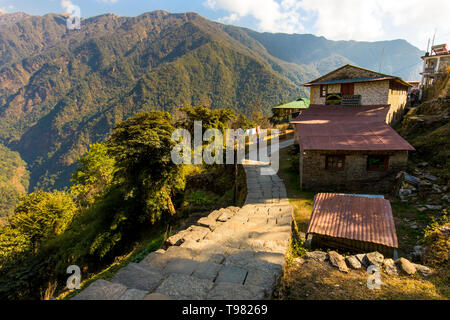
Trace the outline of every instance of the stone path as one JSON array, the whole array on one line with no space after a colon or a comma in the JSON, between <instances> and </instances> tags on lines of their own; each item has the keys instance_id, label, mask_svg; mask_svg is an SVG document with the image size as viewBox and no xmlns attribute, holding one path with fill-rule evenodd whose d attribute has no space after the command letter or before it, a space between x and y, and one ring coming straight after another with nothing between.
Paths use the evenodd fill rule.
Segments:
<instances>
[{"instance_id":1,"label":"stone path","mask_svg":"<svg viewBox=\"0 0 450 320\"><path fill-rule=\"evenodd\" d=\"M76 300L162 300L166 299L189 300L251 300L270 299L277 282L283 271L286 251L290 240L293 209L286 198L286 191L283 182L277 175L265 176L261 175L261 170L268 167L264 164L248 161L244 166L247 178L248 195L243 208L231 207L214 211L206 217L199 219L196 225L180 232L167 240L168 249L151 253L139 264L131 263L116 274L110 281L98 280L72 299ZM280 148L293 144L290 140L280 144Z\"/></svg>"}]
</instances>

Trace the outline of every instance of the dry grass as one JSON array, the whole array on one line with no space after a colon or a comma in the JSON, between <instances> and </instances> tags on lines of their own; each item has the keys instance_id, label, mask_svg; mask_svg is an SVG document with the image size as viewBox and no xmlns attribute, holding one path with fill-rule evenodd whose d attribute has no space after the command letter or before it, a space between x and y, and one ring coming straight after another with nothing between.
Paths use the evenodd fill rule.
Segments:
<instances>
[{"instance_id":1,"label":"dry grass","mask_svg":"<svg viewBox=\"0 0 450 320\"><path fill-rule=\"evenodd\" d=\"M359 270L354 270L346 274L339 271L329 265L309 260L302 265L297 265L293 263L288 264L285 270L283 285L281 292L280 298L288 300L376 300L439 299L446 299L438 291L433 283L427 280L422 279L418 276L410 277L390 277L382 273L382 285L380 290L372 290L367 287L367 280L369 276L365 271Z\"/></svg>"}]
</instances>

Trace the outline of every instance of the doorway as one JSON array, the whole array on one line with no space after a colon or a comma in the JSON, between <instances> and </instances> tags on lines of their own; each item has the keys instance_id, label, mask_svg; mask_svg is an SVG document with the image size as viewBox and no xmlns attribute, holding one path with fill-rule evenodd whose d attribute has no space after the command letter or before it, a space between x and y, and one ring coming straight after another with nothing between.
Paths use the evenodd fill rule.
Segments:
<instances>
[{"instance_id":1,"label":"doorway","mask_svg":"<svg viewBox=\"0 0 450 320\"><path fill-rule=\"evenodd\" d=\"M344 83L346 84L341 84L341 91L342 95L354 95L354 83Z\"/></svg>"}]
</instances>

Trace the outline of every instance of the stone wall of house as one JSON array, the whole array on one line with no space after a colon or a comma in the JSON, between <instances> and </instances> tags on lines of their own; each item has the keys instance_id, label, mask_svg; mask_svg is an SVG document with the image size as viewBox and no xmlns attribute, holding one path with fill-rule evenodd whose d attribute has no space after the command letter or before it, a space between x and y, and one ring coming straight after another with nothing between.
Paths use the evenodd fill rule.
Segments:
<instances>
[{"instance_id":1,"label":"stone wall of house","mask_svg":"<svg viewBox=\"0 0 450 320\"><path fill-rule=\"evenodd\" d=\"M388 104L389 90L389 79L384 81L375 81L371 82L355 83L355 87L354 94L357 95L361 95L362 99L361 100L362 105L384 105Z\"/></svg>"},{"instance_id":2,"label":"stone wall of house","mask_svg":"<svg viewBox=\"0 0 450 320\"><path fill-rule=\"evenodd\" d=\"M386 122L391 125L397 123L401 120L404 113L407 101L408 92L406 87L401 88L393 88L389 89L389 94L388 103L391 107L387 115Z\"/></svg>"},{"instance_id":3,"label":"stone wall of house","mask_svg":"<svg viewBox=\"0 0 450 320\"><path fill-rule=\"evenodd\" d=\"M390 192L398 172L405 170L407 166L408 156L408 151L391 151L387 152L367 151L302 151L300 159L300 170L301 174L300 181L303 189L324 192L331 192L335 191L346 192L371 192L388 193ZM390 155L388 169L387 171L367 171L367 161L368 155ZM326 155L346 155L344 169L340 171L331 171L325 169Z\"/></svg>"},{"instance_id":4,"label":"stone wall of house","mask_svg":"<svg viewBox=\"0 0 450 320\"><path fill-rule=\"evenodd\" d=\"M326 97L320 97L320 85L316 85L311 87L311 94L310 101L311 99L311 104L325 105L326 101ZM341 85L339 84L334 84L332 85L328 85L328 93L340 93L341 91Z\"/></svg>"},{"instance_id":5,"label":"stone wall of house","mask_svg":"<svg viewBox=\"0 0 450 320\"><path fill-rule=\"evenodd\" d=\"M355 87L354 91L355 95L362 95L362 105L384 105L388 104L389 92L389 80L384 81L378 81L359 83L355 83ZM320 97L320 85L312 86L311 95L311 104L325 105L326 101L326 97ZM333 85L328 85L328 93L341 93L341 84L335 84Z\"/></svg>"},{"instance_id":6,"label":"stone wall of house","mask_svg":"<svg viewBox=\"0 0 450 320\"><path fill-rule=\"evenodd\" d=\"M390 80L386 80L382 81L355 83L354 91L355 95L361 95L361 101L362 105L392 105L386 119L387 124L394 124L401 120L401 118L404 113L407 100L407 87L403 87L399 88L395 85L393 89ZM325 105L326 101L326 97L320 97L320 85L311 86L311 104ZM328 85L328 93L339 93L341 90L341 84Z\"/></svg>"},{"instance_id":7,"label":"stone wall of house","mask_svg":"<svg viewBox=\"0 0 450 320\"><path fill-rule=\"evenodd\" d=\"M440 57L439 63L438 72L442 72L445 73L447 69L450 65L450 56L442 56L444 57Z\"/></svg>"}]
</instances>

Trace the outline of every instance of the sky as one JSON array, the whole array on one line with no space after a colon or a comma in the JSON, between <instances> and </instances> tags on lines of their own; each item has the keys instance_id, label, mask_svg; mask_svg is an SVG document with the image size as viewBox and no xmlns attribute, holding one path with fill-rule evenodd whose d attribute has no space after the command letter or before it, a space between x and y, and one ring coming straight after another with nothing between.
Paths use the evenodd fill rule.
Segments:
<instances>
[{"instance_id":1,"label":"sky","mask_svg":"<svg viewBox=\"0 0 450 320\"><path fill-rule=\"evenodd\" d=\"M382 40L404 39L421 49L426 51L428 40L436 33L435 44L450 43L450 0L445 0L38 0L0 0L0 13L24 12L41 16L47 13L61 13L67 11L71 4L78 6L84 18L112 12L122 16L136 16L145 12L156 10L164 10L175 13L194 11L211 20L228 24L250 28L261 32L302 33L309 33L335 40L377 41Z\"/></svg>"}]
</instances>

